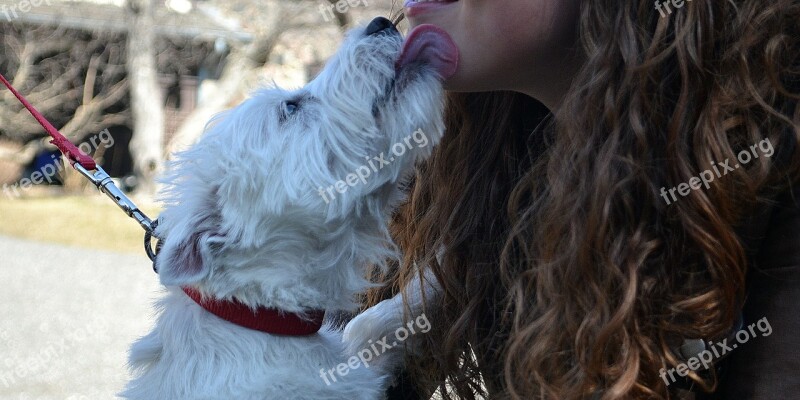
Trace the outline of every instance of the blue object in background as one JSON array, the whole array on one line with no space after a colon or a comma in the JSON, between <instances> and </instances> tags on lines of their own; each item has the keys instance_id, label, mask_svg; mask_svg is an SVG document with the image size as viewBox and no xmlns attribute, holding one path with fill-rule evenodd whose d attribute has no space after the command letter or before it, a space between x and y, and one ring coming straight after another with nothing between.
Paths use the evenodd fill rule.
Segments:
<instances>
[{"instance_id":1,"label":"blue object in background","mask_svg":"<svg viewBox=\"0 0 800 400\"><path fill-rule=\"evenodd\" d=\"M31 178L31 174L35 172L46 173L44 172L56 171L49 179L45 178L42 184L49 184L62 185L59 172L63 169L62 163L61 154L57 149L53 151L46 151L38 154L31 163L25 170L20 179L25 178Z\"/></svg>"}]
</instances>

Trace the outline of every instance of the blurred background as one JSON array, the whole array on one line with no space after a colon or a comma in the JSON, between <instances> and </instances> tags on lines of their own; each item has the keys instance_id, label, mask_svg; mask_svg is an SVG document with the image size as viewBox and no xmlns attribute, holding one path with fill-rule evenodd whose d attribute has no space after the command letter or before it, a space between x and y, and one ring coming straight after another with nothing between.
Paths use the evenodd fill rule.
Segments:
<instances>
[{"instance_id":1,"label":"blurred background","mask_svg":"<svg viewBox=\"0 0 800 400\"><path fill-rule=\"evenodd\" d=\"M0 73L7 77L61 132L98 162L148 215L155 218L159 211L156 179L169 155L194 143L211 116L242 101L255 88L273 83L292 89L311 80L337 48L347 28L398 9L402 4L389 0L80 0L0 0ZM0 399L113 399L127 380L126 357L129 344L148 331L153 321L152 304L161 294L157 279L142 248L142 229L62 161L41 127L4 87L0 87L0 338Z\"/></svg>"}]
</instances>

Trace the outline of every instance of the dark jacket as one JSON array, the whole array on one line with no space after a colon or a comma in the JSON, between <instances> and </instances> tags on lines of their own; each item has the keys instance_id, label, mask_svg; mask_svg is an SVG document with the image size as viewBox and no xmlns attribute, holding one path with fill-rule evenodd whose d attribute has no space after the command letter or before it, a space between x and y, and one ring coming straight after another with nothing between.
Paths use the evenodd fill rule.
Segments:
<instances>
[{"instance_id":1,"label":"dark jacket","mask_svg":"<svg viewBox=\"0 0 800 400\"><path fill-rule=\"evenodd\" d=\"M745 327L765 318L773 330L769 336L759 335L738 346L722 364L720 388L715 395L707 398L740 400L751 399L800 399L800 183L775 199L776 203L772 207L765 205L760 213L751 220L751 228L747 234L743 234L743 240L752 258L747 280L747 295L743 316Z\"/></svg>"}]
</instances>

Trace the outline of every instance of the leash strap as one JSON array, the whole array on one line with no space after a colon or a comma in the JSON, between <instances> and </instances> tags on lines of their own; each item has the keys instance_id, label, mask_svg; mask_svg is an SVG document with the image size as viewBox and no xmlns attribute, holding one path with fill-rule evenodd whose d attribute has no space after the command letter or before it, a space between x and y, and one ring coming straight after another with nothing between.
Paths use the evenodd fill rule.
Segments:
<instances>
[{"instance_id":1,"label":"leash strap","mask_svg":"<svg viewBox=\"0 0 800 400\"><path fill-rule=\"evenodd\" d=\"M53 139L49 142L54 145L73 163L78 163L88 170L93 170L97 168L95 161L88 155L84 154L64 136L37 110L20 94L2 74L0 74L0 80L14 95L47 132Z\"/></svg>"},{"instance_id":2,"label":"leash strap","mask_svg":"<svg viewBox=\"0 0 800 400\"><path fill-rule=\"evenodd\" d=\"M154 231L157 224L143 213L114 183L110 176L88 155L83 153L62 134L37 110L29 103L25 97L18 92L4 76L0 73L0 80L14 95L47 132L52 138L50 143L54 144L65 157L69 160L72 167L93 183L99 190L110 198L130 217L136 220L145 231L145 250L153 262L156 254L152 249L151 237L155 237Z\"/></svg>"}]
</instances>

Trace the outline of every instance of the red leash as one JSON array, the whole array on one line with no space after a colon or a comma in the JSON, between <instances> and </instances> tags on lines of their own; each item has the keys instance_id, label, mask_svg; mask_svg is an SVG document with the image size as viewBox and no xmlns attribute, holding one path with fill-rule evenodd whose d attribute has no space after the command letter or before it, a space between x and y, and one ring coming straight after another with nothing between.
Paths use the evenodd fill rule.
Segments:
<instances>
[{"instance_id":1,"label":"red leash","mask_svg":"<svg viewBox=\"0 0 800 400\"><path fill-rule=\"evenodd\" d=\"M0 80L14 95L47 132L52 138L50 143L55 145L72 163L78 163L88 170L93 170L97 168L95 161L88 155L84 154L64 136L37 110L20 94L2 74L0 74Z\"/></svg>"},{"instance_id":2,"label":"red leash","mask_svg":"<svg viewBox=\"0 0 800 400\"><path fill-rule=\"evenodd\" d=\"M47 132L52 138L50 143L54 144L69 161L73 168L90 180L99 190L110 198L130 217L136 220L145 231L145 249L151 260L155 258L155 253L152 249L151 239L157 223L146 216L114 183L110 176L88 155L83 153L64 136L37 110L18 92L4 76L0 73L0 80L14 95Z\"/></svg>"}]
</instances>

